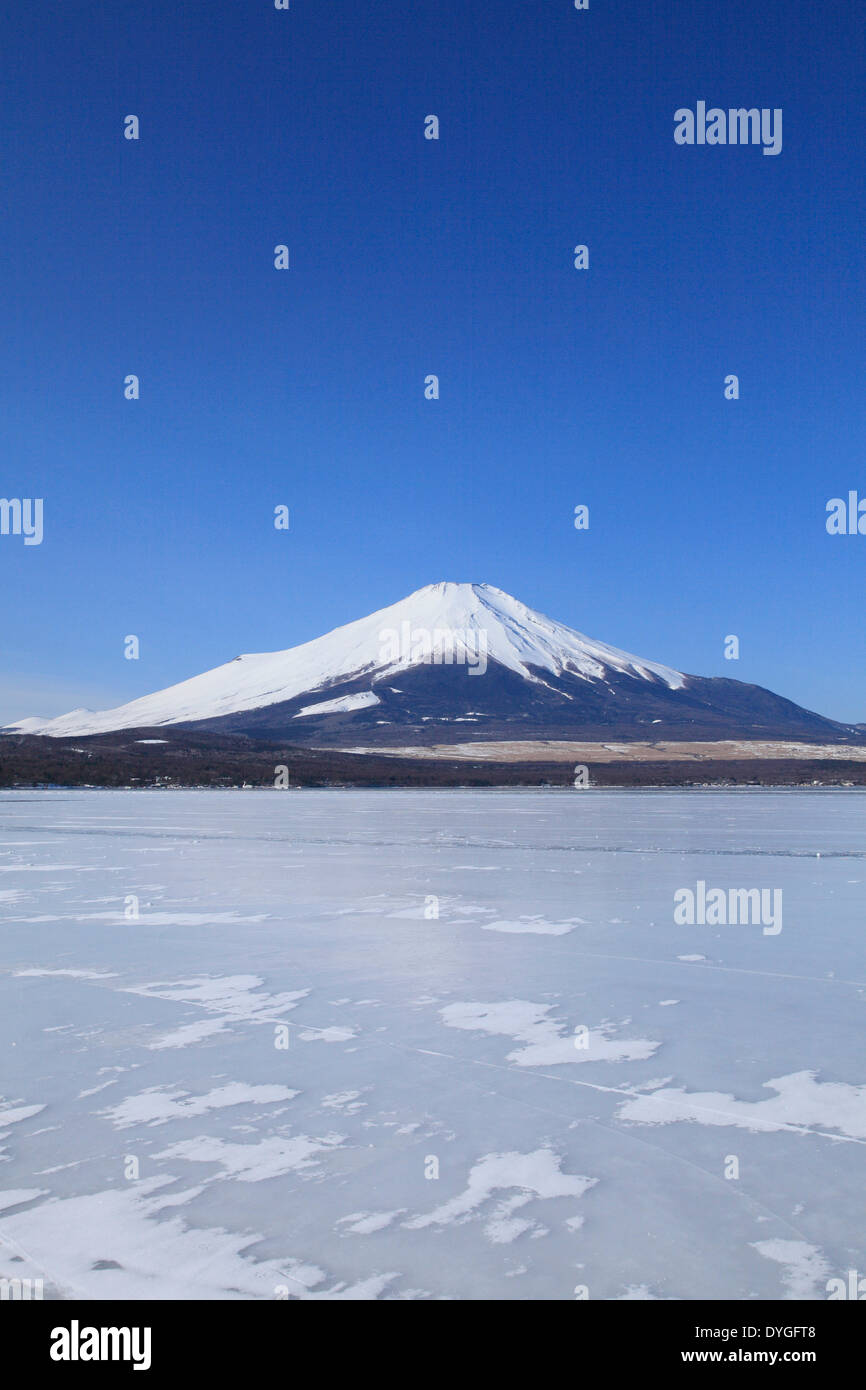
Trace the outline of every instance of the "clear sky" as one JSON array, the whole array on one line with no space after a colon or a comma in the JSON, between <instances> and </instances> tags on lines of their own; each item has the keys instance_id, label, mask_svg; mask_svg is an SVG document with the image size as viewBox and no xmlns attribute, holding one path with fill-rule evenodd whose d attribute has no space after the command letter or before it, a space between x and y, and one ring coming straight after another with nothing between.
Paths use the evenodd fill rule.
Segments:
<instances>
[{"instance_id":1,"label":"clear sky","mask_svg":"<svg viewBox=\"0 0 866 1390\"><path fill-rule=\"evenodd\" d=\"M0 535L0 720L118 704L248 652L291 647L441 579L490 582L591 636L686 671L755 681L834 718L866 721L865 536L828 536L825 502L866 486L864 455L864 31L862 3L594 0L581 12L568 0L295 0L282 12L268 0L158 0L139 5L17 5L3 28L1 443L3 496L44 498L43 544ZM783 148L675 145L674 111L697 105L783 109ZM740 661L724 660L725 635L740 636ZM290 507L291 530L274 530L273 508ZM124 660L126 635L140 637L141 660ZM128 373L140 376L140 400L123 399ZM275 245L290 247L290 270L274 269ZM589 270L574 269L574 245L589 246ZM139 141L123 138L126 115L140 117ZM590 506L589 530L572 525L577 503ZM740 400L724 399L726 375L739 375ZM440 117L439 141L423 138L427 115ZM423 397L429 373L440 376L440 400Z\"/></svg>"}]
</instances>

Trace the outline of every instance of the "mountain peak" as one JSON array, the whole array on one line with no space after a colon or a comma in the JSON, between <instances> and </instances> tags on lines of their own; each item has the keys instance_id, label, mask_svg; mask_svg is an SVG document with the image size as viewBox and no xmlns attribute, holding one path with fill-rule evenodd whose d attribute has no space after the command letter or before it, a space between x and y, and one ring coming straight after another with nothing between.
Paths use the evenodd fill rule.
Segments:
<instances>
[{"instance_id":1,"label":"mountain peak","mask_svg":"<svg viewBox=\"0 0 866 1390\"><path fill-rule=\"evenodd\" d=\"M288 650L245 654L209 671L115 709L94 713L80 709L55 719L26 719L5 732L66 737L189 725L199 731L277 739L289 746L353 746L359 738L380 748L471 739L495 745L496 740L763 738L838 738L856 731L803 709L759 687L728 679L691 676L600 642L543 615L497 587L482 583L440 581L424 586L391 605Z\"/></svg>"},{"instance_id":2,"label":"mountain peak","mask_svg":"<svg viewBox=\"0 0 866 1390\"><path fill-rule=\"evenodd\" d=\"M356 702L363 693L365 706L378 701L371 687L424 664L469 666L478 675L491 663L538 687L558 677L605 683L612 674L663 684L673 691L685 685L683 673L598 642L535 611L494 585L461 581L440 581L424 586L394 604L298 646L282 651L246 654L189 680L112 710L94 713L79 710L52 720L27 719L9 728L20 732L82 735L126 728L212 720L334 690L337 686L366 684L367 690L347 696Z\"/></svg>"}]
</instances>

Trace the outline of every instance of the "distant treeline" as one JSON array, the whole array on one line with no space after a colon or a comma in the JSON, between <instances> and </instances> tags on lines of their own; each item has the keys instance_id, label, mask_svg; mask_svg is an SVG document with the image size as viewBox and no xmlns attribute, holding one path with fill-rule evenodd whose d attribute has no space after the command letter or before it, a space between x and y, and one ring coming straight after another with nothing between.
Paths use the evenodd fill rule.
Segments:
<instances>
[{"instance_id":1,"label":"distant treeline","mask_svg":"<svg viewBox=\"0 0 866 1390\"><path fill-rule=\"evenodd\" d=\"M59 739L17 735L0 737L0 787L242 787L317 787L340 786L371 787L477 787L532 786L573 787L574 769L570 763L525 763L401 758L264 744L244 737L186 734L173 728L168 734L165 730L139 730L81 738ZM589 783L600 787L801 786L866 786L866 762L832 759L818 760L779 759L754 761L594 763L589 769ZM149 737L164 740L150 745L138 741Z\"/></svg>"}]
</instances>

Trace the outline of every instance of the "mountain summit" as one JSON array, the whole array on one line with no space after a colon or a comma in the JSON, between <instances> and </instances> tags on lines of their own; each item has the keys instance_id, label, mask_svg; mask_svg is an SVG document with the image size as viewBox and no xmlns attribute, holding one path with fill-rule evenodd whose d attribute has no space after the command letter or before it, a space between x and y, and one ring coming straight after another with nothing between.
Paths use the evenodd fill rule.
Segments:
<instances>
[{"instance_id":1,"label":"mountain summit","mask_svg":"<svg viewBox=\"0 0 866 1390\"><path fill-rule=\"evenodd\" d=\"M838 741L857 737L853 728L816 715L764 689L729 679L692 676L594 640L537 612L501 590L486 584L440 582L421 588L399 602L313 640L283 651L243 655L200 675L111 710L96 712L79 709L54 719L26 718L5 731L63 737L172 725L338 747L359 742L381 746L486 739L807 738Z\"/></svg>"}]
</instances>

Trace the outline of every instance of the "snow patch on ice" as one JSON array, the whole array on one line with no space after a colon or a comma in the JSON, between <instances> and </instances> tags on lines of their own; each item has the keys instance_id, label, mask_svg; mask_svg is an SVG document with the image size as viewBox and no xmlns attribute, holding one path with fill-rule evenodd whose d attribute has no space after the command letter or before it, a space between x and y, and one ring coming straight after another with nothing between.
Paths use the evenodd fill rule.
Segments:
<instances>
[{"instance_id":1,"label":"snow patch on ice","mask_svg":"<svg viewBox=\"0 0 866 1390\"><path fill-rule=\"evenodd\" d=\"M48 977L52 976L94 980L101 979L109 979L118 977L116 972L105 972L74 969L47 969L34 968L12 972L17 978L34 977Z\"/></svg>"},{"instance_id":2,"label":"snow patch on ice","mask_svg":"<svg viewBox=\"0 0 866 1390\"><path fill-rule=\"evenodd\" d=\"M763 1256L783 1266L782 1280L787 1290L786 1298L790 1300L813 1299L818 1296L824 1296L828 1277L831 1273L831 1268L818 1248L802 1241L778 1239L750 1243Z\"/></svg>"},{"instance_id":3,"label":"snow patch on ice","mask_svg":"<svg viewBox=\"0 0 866 1390\"><path fill-rule=\"evenodd\" d=\"M583 919L577 918L566 919L556 922L549 921L539 914L532 916L522 916L516 921L503 920L481 924L483 930L514 934L534 934L560 936L572 932L577 926L585 924Z\"/></svg>"},{"instance_id":4,"label":"snow patch on ice","mask_svg":"<svg viewBox=\"0 0 866 1390\"><path fill-rule=\"evenodd\" d=\"M209 1036L226 1031L234 1023L277 1023L283 1021L282 1016L311 992L307 989L279 994L258 993L264 981L254 974L222 977L203 976L170 983L157 982L128 988L125 992L148 997L196 1005L216 1017L181 1026L149 1046L153 1049L183 1047Z\"/></svg>"},{"instance_id":5,"label":"snow patch on ice","mask_svg":"<svg viewBox=\"0 0 866 1390\"><path fill-rule=\"evenodd\" d=\"M119 1104L99 1113L119 1128L126 1128L136 1124L159 1125L171 1120L199 1116L213 1110L244 1104L265 1105L295 1098L300 1092L281 1085L251 1085L234 1081L197 1097L181 1090L171 1091L152 1087L139 1094L128 1097Z\"/></svg>"},{"instance_id":6,"label":"snow patch on ice","mask_svg":"<svg viewBox=\"0 0 866 1390\"><path fill-rule=\"evenodd\" d=\"M48 1189L11 1189L7 1190L0 1190L0 1211L7 1210L15 1206L23 1204L48 1194Z\"/></svg>"},{"instance_id":7,"label":"snow patch on ice","mask_svg":"<svg viewBox=\"0 0 866 1390\"><path fill-rule=\"evenodd\" d=\"M46 1108L45 1105L39 1104L28 1106L18 1106L13 1108L11 1103L0 1102L0 1131L7 1125L19 1123L39 1113Z\"/></svg>"},{"instance_id":8,"label":"snow patch on ice","mask_svg":"<svg viewBox=\"0 0 866 1390\"><path fill-rule=\"evenodd\" d=\"M333 1134L317 1139L302 1134L289 1137L272 1136L251 1144L237 1144L212 1136L204 1135L174 1144L154 1156L159 1159L181 1158L189 1162L219 1164L223 1175L244 1182L255 1183L297 1171L304 1171L318 1167L317 1156L340 1146L345 1141L345 1136Z\"/></svg>"},{"instance_id":9,"label":"snow patch on ice","mask_svg":"<svg viewBox=\"0 0 866 1390\"><path fill-rule=\"evenodd\" d=\"M350 1027L332 1026L327 1028L315 1029L309 1028L299 1034L300 1040L309 1042L314 1041L329 1043L334 1043L346 1041L356 1036L356 1030Z\"/></svg>"},{"instance_id":10,"label":"snow patch on ice","mask_svg":"<svg viewBox=\"0 0 866 1390\"><path fill-rule=\"evenodd\" d=\"M548 1066L596 1061L615 1062L642 1060L652 1056L661 1044L645 1039L614 1039L609 1036L613 1028L608 1024L589 1030L587 1046L575 1047L575 1036L567 1032L567 1026L548 1017L552 1007L521 1000L511 1000L490 1004L477 1002L457 1003L445 1006L441 1011L443 1022L450 1027L507 1036L528 1046L508 1054L508 1060L522 1066Z\"/></svg>"},{"instance_id":11,"label":"snow patch on ice","mask_svg":"<svg viewBox=\"0 0 866 1390\"><path fill-rule=\"evenodd\" d=\"M367 1103L360 1099L362 1091L346 1091L323 1096L321 1103L323 1109L333 1109L348 1114L355 1114L365 1107Z\"/></svg>"},{"instance_id":12,"label":"snow patch on ice","mask_svg":"<svg viewBox=\"0 0 866 1390\"><path fill-rule=\"evenodd\" d=\"M246 1253L265 1238L253 1232L233 1233L221 1227L189 1226L169 1209L192 1201L201 1187L165 1195L158 1190L176 1181L169 1177L157 1177L88 1195L52 1200L0 1220L0 1239L27 1253L28 1261L19 1268L45 1278L65 1298L140 1300L225 1300L259 1298L337 1299L378 1297L397 1274L374 1275L349 1285L341 1281L320 1289L330 1277L321 1268L298 1259L257 1260Z\"/></svg>"},{"instance_id":13,"label":"snow patch on ice","mask_svg":"<svg viewBox=\"0 0 866 1390\"><path fill-rule=\"evenodd\" d=\"M763 1087L778 1092L775 1096L755 1102L740 1101L730 1094L718 1092L689 1092L683 1088L656 1090L627 1100L619 1109L620 1118L642 1124L663 1124L682 1121L692 1121L708 1125L741 1127L752 1131L816 1127L822 1130L836 1130L851 1138L866 1139L866 1087L839 1082L819 1082L813 1071L802 1071L766 1081Z\"/></svg>"},{"instance_id":14,"label":"snow patch on ice","mask_svg":"<svg viewBox=\"0 0 866 1390\"><path fill-rule=\"evenodd\" d=\"M203 912L140 911L135 919L127 919L123 909L91 913L73 912L53 918L33 918L25 919L31 921L48 920L103 921L120 924L133 920L136 926L191 926L224 924L241 925L254 924L266 920L269 914L242 915L234 911L222 912ZM76 973L81 974L87 972L53 972L43 971L26 973Z\"/></svg>"},{"instance_id":15,"label":"snow patch on ice","mask_svg":"<svg viewBox=\"0 0 866 1390\"><path fill-rule=\"evenodd\" d=\"M513 1212L535 1198L581 1197L597 1179L561 1173L562 1159L549 1148L541 1148L529 1153L512 1152L487 1154L472 1166L465 1191L426 1214L416 1216L401 1224L408 1229L423 1229L433 1225L444 1226L466 1222L499 1191L515 1191L514 1197L498 1204L488 1220L486 1234L493 1244L509 1243L536 1223L513 1217Z\"/></svg>"},{"instance_id":16,"label":"snow patch on ice","mask_svg":"<svg viewBox=\"0 0 866 1390\"><path fill-rule=\"evenodd\" d=\"M347 1225L347 1233L367 1235L372 1234L384 1229L390 1225L401 1215L405 1213L405 1207L391 1211L367 1213L368 1212L358 1212L338 1219L337 1225Z\"/></svg>"}]
</instances>

